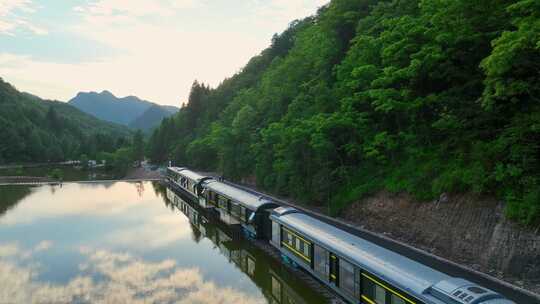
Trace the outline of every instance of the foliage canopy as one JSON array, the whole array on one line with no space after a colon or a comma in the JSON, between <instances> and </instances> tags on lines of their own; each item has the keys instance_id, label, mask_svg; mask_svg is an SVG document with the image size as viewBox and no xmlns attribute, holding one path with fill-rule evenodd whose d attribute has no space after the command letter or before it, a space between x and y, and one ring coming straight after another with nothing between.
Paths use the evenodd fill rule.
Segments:
<instances>
[{"instance_id":1,"label":"foliage canopy","mask_svg":"<svg viewBox=\"0 0 540 304\"><path fill-rule=\"evenodd\" d=\"M271 46L255 57L238 73L213 89L196 81L193 85L189 102L176 116L165 120L149 139L149 152L152 160L159 163L167 160L204 170L218 170L231 179L253 178L265 189L312 203L329 203L334 211L369 193L383 188L395 192L408 192L423 200L435 199L443 192L471 192L496 195L507 202L507 215L529 225L540 221L540 101L540 6L538 1L468 0L334 0L311 17L293 22L284 33L274 36Z\"/></svg>"}]
</instances>

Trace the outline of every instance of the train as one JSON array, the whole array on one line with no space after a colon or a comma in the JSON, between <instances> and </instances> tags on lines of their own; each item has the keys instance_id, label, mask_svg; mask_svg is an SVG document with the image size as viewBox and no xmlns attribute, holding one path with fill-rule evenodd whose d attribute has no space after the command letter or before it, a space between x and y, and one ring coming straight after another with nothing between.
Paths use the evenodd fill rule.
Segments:
<instances>
[{"instance_id":1,"label":"train","mask_svg":"<svg viewBox=\"0 0 540 304\"><path fill-rule=\"evenodd\" d=\"M187 192L196 199L202 208L216 209L219 213L219 217L226 225L240 225L248 236L266 241L280 252L285 261L303 269L350 303L381 304L517 304L498 293L461 278L455 278L347 232L296 209L274 201L267 197L257 195L216 178L200 175L186 168L169 167L166 172L169 182Z\"/></svg>"},{"instance_id":2,"label":"train","mask_svg":"<svg viewBox=\"0 0 540 304\"><path fill-rule=\"evenodd\" d=\"M187 217L198 238L205 238L211 241L221 253L225 257L240 270L247 275L260 289L265 297L270 303L281 304L309 304L309 299L321 296L316 293L307 291L302 288L302 284L295 283L288 273L280 270L277 264L265 257L263 251L256 250L254 246L241 246L239 240L235 240L234 233L228 229L228 225L216 222L206 216L203 208L201 212L201 206L194 206L171 190L167 188L167 198L173 205Z\"/></svg>"}]
</instances>

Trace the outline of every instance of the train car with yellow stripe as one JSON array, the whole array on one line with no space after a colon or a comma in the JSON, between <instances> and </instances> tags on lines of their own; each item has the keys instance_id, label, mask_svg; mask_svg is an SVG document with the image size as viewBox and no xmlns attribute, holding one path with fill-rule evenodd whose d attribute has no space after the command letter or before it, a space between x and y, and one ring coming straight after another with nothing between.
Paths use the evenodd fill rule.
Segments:
<instances>
[{"instance_id":1,"label":"train car with yellow stripe","mask_svg":"<svg viewBox=\"0 0 540 304\"><path fill-rule=\"evenodd\" d=\"M307 271L334 290L350 303L383 304L516 304L497 293L463 279L452 277L344 231L289 207L275 208L270 217L272 225L271 245L280 250L282 254Z\"/></svg>"},{"instance_id":2,"label":"train car with yellow stripe","mask_svg":"<svg viewBox=\"0 0 540 304\"><path fill-rule=\"evenodd\" d=\"M168 167L167 170L167 177L169 181L186 192L194 198L198 199L200 194L203 190L200 183L213 178L211 177L204 176L192 171L185 168L177 167Z\"/></svg>"},{"instance_id":3,"label":"train car with yellow stripe","mask_svg":"<svg viewBox=\"0 0 540 304\"><path fill-rule=\"evenodd\" d=\"M233 186L213 179L202 181L201 185L204 190L199 196L200 204L212 206L219 212L221 220L229 225L238 224L242 226L246 234L254 238L263 239L268 239L270 234L271 227L269 218L271 211L280 205L264 197L255 195Z\"/></svg>"}]
</instances>

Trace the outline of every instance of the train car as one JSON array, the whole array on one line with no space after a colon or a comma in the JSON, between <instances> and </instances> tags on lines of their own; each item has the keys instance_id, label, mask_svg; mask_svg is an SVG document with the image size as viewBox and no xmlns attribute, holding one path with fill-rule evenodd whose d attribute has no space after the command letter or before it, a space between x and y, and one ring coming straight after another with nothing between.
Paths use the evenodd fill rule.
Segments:
<instances>
[{"instance_id":1,"label":"train car","mask_svg":"<svg viewBox=\"0 0 540 304\"><path fill-rule=\"evenodd\" d=\"M271 303L278 304L308 304L292 287L288 285L286 280L280 276L279 272L274 270L271 265L263 259L258 260L256 256L260 257L251 246L239 246L228 233L221 229L226 227L220 227L218 223L212 223L205 219L200 213L196 213L195 209L191 204L180 199L182 201L177 208L188 217L193 225L193 228L198 229L202 237L209 239L219 250L221 254L227 258L229 262L233 263L243 272L250 277L253 282L260 288L263 294ZM193 214L198 214L199 219L194 221Z\"/></svg>"},{"instance_id":2,"label":"train car","mask_svg":"<svg viewBox=\"0 0 540 304\"><path fill-rule=\"evenodd\" d=\"M200 198L202 204L215 207L220 212L220 218L228 224L240 224L246 233L250 236L256 238L264 238L269 239L271 232L271 223L269 219L271 211L279 205L263 197L255 195L222 182L214 180L205 180L200 184L204 190Z\"/></svg>"},{"instance_id":3,"label":"train car","mask_svg":"<svg viewBox=\"0 0 540 304\"><path fill-rule=\"evenodd\" d=\"M281 207L274 210L271 215L272 233L270 243L281 251L283 255L293 263L303 268L352 303L383 304L516 304L494 292L463 279L454 278L330 225L289 207Z\"/></svg>"},{"instance_id":4,"label":"train car","mask_svg":"<svg viewBox=\"0 0 540 304\"><path fill-rule=\"evenodd\" d=\"M200 186L201 182L205 180L211 179L211 177L204 176L197 173L184 168L173 167L169 167L167 170L167 177L169 181L173 183L191 195L193 198L198 199L202 189Z\"/></svg>"}]
</instances>

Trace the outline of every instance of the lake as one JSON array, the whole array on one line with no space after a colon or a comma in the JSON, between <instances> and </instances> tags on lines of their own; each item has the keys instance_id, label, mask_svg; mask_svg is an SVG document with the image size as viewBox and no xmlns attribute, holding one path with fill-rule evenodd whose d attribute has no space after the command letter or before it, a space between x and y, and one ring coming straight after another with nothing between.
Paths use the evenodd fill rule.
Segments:
<instances>
[{"instance_id":1,"label":"lake","mask_svg":"<svg viewBox=\"0 0 540 304\"><path fill-rule=\"evenodd\" d=\"M252 303L324 303L320 295L297 278L278 262L245 240L234 240L227 226L210 220L184 202L177 206L167 199L166 188L155 182L80 184L74 183L57 186L26 187L22 186L0 186L0 303L233 303L237 304Z\"/></svg>"}]
</instances>

